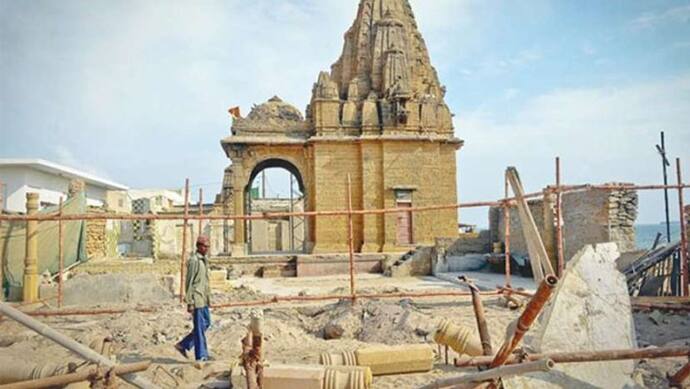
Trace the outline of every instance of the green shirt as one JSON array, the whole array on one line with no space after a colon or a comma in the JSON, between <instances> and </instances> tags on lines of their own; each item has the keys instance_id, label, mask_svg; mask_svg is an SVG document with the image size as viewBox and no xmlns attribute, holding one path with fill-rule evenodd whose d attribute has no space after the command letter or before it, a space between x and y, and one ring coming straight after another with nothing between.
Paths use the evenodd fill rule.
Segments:
<instances>
[{"instance_id":1,"label":"green shirt","mask_svg":"<svg viewBox=\"0 0 690 389\"><path fill-rule=\"evenodd\" d=\"M186 292L184 301L195 308L202 308L210 305L210 285L209 278L207 257L196 252L190 256L187 265L187 269L185 286Z\"/></svg>"}]
</instances>

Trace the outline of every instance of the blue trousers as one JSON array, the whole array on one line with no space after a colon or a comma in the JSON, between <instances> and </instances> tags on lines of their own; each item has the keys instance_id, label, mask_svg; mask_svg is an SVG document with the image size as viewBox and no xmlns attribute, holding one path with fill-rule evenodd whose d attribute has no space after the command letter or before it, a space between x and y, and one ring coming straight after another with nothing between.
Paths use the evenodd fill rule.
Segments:
<instances>
[{"instance_id":1,"label":"blue trousers","mask_svg":"<svg viewBox=\"0 0 690 389\"><path fill-rule=\"evenodd\" d=\"M211 324L210 312L208 307L201 308L195 308L193 311L193 329L179 344L186 350L190 350L194 348L196 360L204 360L208 358L208 351L205 333Z\"/></svg>"}]
</instances>

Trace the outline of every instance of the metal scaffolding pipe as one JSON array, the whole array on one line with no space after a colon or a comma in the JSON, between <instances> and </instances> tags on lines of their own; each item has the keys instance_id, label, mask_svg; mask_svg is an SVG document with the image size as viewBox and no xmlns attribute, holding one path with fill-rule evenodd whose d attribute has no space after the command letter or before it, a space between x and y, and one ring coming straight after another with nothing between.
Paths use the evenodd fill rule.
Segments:
<instances>
[{"instance_id":1,"label":"metal scaffolding pipe","mask_svg":"<svg viewBox=\"0 0 690 389\"><path fill-rule=\"evenodd\" d=\"M556 229L556 238L557 260L557 276L562 278L565 268L564 252L563 243L562 208L561 178L561 172L560 157L556 157Z\"/></svg>"},{"instance_id":2,"label":"metal scaffolding pipe","mask_svg":"<svg viewBox=\"0 0 690 389\"><path fill-rule=\"evenodd\" d=\"M685 217L682 178L680 158L676 158L676 168L678 188L679 213L680 227L680 263L681 281L682 279L681 292L682 296L689 296L690 273L688 267L688 255L687 228Z\"/></svg>"},{"instance_id":3,"label":"metal scaffolding pipe","mask_svg":"<svg viewBox=\"0 0 690 389\"><path fill-rule=\"evenodd\" d=\"M0 313L12 319L26 327L47 338L91 362L99 364L108 368L113 368L117 365L109 359L87 347L60 333L48 326L30 317L18 310L4 303L0 303ZM147 380L134 374L129 374L123 374L122 378L126 381L135 386L142 389L156 388L158 387Z\"/></svg>"},{"instance_id":4,"label":"metal scaffolding pipe","mask_svg":"<svg viewBox=\"0 0 690 389\"><path fill-rule=\"evenodd\" d=\"M64 270L64 240L63 221L61 218L58 222L58 267L58 281L57 300L58 308L62 308L63 304ZM59 215L62 216L63 214L63 199L61 195L59 202Z\"/></svg>"},{"instance_id":5,"label":"metal scaffolding pipe","mask_svg":"<svg viewBox=\"0 0 690 389\"><path fill-rule=\"evenodd\" d=\"M495 379L540 371L545 372L552 370L555 365L554 361L549 359L542 360L529 362L524 363L498 367L483 371L456 377L440 379L431 384L423 386L419 389L436 389L449 387L458 385L473 384L467 387L473 387L478 383ZM465 388L465 386L460 387Z\"/></svg>"},{"instance_id":6,"label":"metal scaffolding pipe","mask_svg":"<svg viewBox=\"0 0 690 389\"><path fill-rule=\"evenodd\" d=\"M491 338L488 329L482 300L478 289L474 283L470 281L464 276L460 276L459 279L465 282L471 293L474 312L483 352L483 354L488 356L493 355Z\"/></svg>"},{"instance_id":7,"label":"metal scaffolding pipe","mask_svg":"<svg viewBox=\"0 0 690 389\"><path fill-rule=\"evenodd\" d=\"M61 387L73 383L85 381L89 381L102 378L108 378L109 374L119 375L128 374L144 371L148 369L151 363L149 360L135 363L118 365L109 370L102 369L97 366L91 366L84 370L79 372L25 381L2 385L0 385L0 389L32 389L56 387L57 386Z\"/></svg>"},{"instance_id":8,"label":"metal scaffolding pipe","mask_svg":"<svg viewBox=\"0 0 690 389\"><path fill-rule=\"evenodd\" d=\"M179 302L183 304L185 292L185 275L186 255L187 231L189 212L189 181L188 177L185 181L184 208L183 228L182 233L182 243L180 263L180 291Z\"/></svg>"},{"instance_id":9,"label":"metal scaffolding pipe","mask_svg":"<svg viewBox=\"0 0 690 389\"><path fill-rule=\"evenodd\" d=\"M506 364L518 364L524 361L531 361L545 359L551 359L556 363L570 363L593 362L636 359L647 359L690 356L690 347L655 347L631 349L624 349L589 351L560 352L533 354L528 354L524 356L520 356L512 355L506 360ZM455 361L455 367L477 367L490 365L492 361L492 357L481 356L468 359Z\"/></svg>"},{"instance_id":10,"label":"metal scaffolding pipe","mask_svg":"<svg viewBox=\"0 0 690 389\"><path fill-rule=\"evenodd\" d=\"M669 377L669 383L671 387L683 388L683 383L690 375L690 362L688 362L678 371L673 375Z\"/></svg>"},{"instance_id":11,"label":"metal scaffolding pipe","mask_svg":"<svg viewBox=\"0 0 690 389\"><path fill-rule=\"evenodd\" d=\"M353 219L352 196L352 190L351 177L349 173L347 177L348 191L348 241L349 263L350 291L353 303L356 299L355 276L354 249L354 236Z\"/></svg>"},{"instance_id":12,"label":"metal scaffolding pipe","mask_svg":"<svg viewBox=\"0 0 690 389\"><path fill-rule=\"evenodd\" d=\"M510 249L510 237L511 233L510 228L510 204L507 200L503 202L504 212L504 237L505 275L505 286L510 288L511 280L511 267L510 258L511 254ZM507 198L509 193L509 184L507 179L504 175L504 197Z\"/></svg>"},{"instance_id":13,"label":"metal scaffolding pipe","mask_svg":"<svg viewBox=\"0 0 690 389\"><path fill-rule=\"evenodd\" d=\"M502 365L503 365L510 355L521 341L524 335L529 329L533 322L542 310L545 304L548 300L558 282L558 278L553 275L547 275L540 284L534 296L528 303L520 317L518 318L517 325L513 333L504 343L495 356L489 367L493 368Z\"/></svg>"}]
</instances>

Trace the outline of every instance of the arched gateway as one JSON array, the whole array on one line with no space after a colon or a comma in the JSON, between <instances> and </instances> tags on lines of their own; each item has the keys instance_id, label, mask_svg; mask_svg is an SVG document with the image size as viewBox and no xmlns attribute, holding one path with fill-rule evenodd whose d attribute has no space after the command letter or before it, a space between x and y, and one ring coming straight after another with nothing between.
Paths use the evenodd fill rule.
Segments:
<instances>
[{"instance_id":1,"label":"arched gateway","mask_svg":"<svg viewBox=\"0 0 690 389\"><path fill-rule=\"evenodd\" d=\"M445 89L439 81L407 0L361 0L356 21L346 34L343 53L328 73L322 71L312 89L312 97L304 118L299 110L276 97L253 108L246 118L235 117L231 135L220 142L232 162L231 169L226 169L225 193L231 194L231 212L243 216L247 211L247 187L264 163L292 169L300 178L305 211L347 209L347 176L352 180L353 207L357 209L402 208L456 203L456 152L464 143L454 135L450 111L444 101ZM413 214L377 214L354 218L355 250L368 252L399 251L421 244L433 244L435 238L457 236L457 211L451 209ZM346 217L307 218L304 252L329 253L348 252L348 230ZM232 256L241 256L250 253L246 223L235 223Z\"/></svg>"}]
</instances>

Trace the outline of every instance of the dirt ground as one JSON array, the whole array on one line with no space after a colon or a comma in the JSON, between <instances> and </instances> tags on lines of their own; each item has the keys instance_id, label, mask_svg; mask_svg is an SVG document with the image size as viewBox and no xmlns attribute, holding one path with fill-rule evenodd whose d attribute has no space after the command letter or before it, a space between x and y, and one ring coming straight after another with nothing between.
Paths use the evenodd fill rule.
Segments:
<instances>
[{"instance_id":1,"label":"dirt ground","mask_svg":"<svg viewBox=\"0 0 690 389\"><path fill-rule=\"evenodd\" d=\"M443 318L476 329L475 319L469 298L361 300L352 305L349 301L264 306L265 359L270 363L317 364L320 353L353 350L361 346L377 344L432 343L433 330ZM156 312L148 313L133 311L115 315L48 317L39 320L66 334L84 342L108 336L112 337L118 362L129 362L150 359L154 364L144 375L162 387L228 387L228 373L240 353L240 340L245 334L252 308L216 309L212 311L212 326L207 334L210 350L216 361L201 366L190 360L186 360L173 349L173 345L191 330L190 315L172 300L159 304ZM214 303L260 299L275 295L299 294L346 293L349 283L344 275L315 278L256 279L245 277L227 282L225 286L214 291ZM0 320L0 354L35 363L77 360L61 347L9 320ZM690 316L647 312L634 314L640 346L690 345ZM367 275L358 280L358 290L362 292L395 292L427 290L457 290L458 286L432 277L414 278L391 278ZM441 355L437 355L435 369L428 373L374 377L374 388L414 388L440 377L454 375L472 370L460 370L445 364ZM666 373L676 371L685 362L680 358L639 361L635 379L642 387L667 388ZM501 345L507 325L520 314L506 308L499 297L485 297L484 301L489 327L495 350ZM324 340L324 326L329 323L340 327L343 333L339 339ZM100 307L133 307L133 305L110 303ZM451 351L450 362L456 355Z\"/></svg>"}]
</instances>

